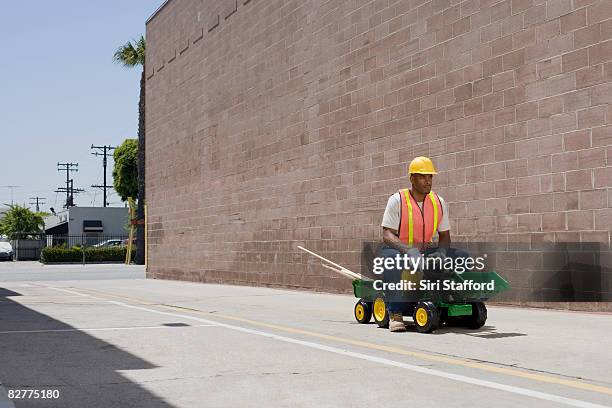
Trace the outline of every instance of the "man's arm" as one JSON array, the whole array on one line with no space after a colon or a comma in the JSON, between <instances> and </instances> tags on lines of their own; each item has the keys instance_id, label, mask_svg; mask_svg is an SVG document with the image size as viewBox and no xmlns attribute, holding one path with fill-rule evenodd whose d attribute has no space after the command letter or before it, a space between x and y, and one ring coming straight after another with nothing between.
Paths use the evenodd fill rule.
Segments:
<instances>
[{"instance_id":1,"label":"man's arm","mask_svg":"<svg viewBox=\"0 0 612 408\"><path fill-rule=\"evenodd\" d=\"M438 231L439 239L439 247L448 248L449 248L451 243L451 239L450 230L446 230L448 231Z\"/></svg>"},{"instance_id":2,"label":"man's arm","mask_svg":"<svg viewBox=\"0 0 612 408\"><path fill-rule=\"evenodd\" d=\"M383 240L386 244L395 249L403 253L407 253L411 247L401 242L401 241L397 235L397 231L393 229L387 227L383 227Z\"/></svg>"}]
</instances>

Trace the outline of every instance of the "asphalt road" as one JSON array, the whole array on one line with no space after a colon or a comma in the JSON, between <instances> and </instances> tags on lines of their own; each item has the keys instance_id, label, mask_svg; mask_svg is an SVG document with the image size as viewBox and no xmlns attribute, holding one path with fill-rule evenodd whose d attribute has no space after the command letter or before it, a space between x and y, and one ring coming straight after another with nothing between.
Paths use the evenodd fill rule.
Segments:
<instances>
[{"instance_id":1,"label":"asphalt road","mask_svg":"<svg viewBox=\"0 0 612 408\"><path fill-rule=\"evenodd\" d=\"M142 267L115 265L40 266L34 263L0 263L0 379L7 393L29 398L13 398L16 407L273 407L434 406L457 407L612 406L612 348L608 343L612 335L612 315L496 307L490 307L487 326L477 331L445 327L430 335L416 333L411 325L407 333L391 333L372 324L360 325L353 318L354 297L271 289L146 280ZM59 393L58 398L32 398L36 390Z\"/></svg>"}]
</instances>

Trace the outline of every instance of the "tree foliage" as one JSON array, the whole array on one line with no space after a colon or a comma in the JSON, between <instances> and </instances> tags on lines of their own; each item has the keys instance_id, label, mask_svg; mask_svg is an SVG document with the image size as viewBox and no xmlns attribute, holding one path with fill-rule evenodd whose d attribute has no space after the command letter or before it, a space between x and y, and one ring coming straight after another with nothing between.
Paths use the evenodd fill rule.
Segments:
<instances>
[{"instance_id":1,"label":"tree foliage","mask_svg":"<svg viewBox=\"0 0 612 408\"><path fill-rule=\"evenodd\" d=\"M43 213L39 213L33 212L28 208L17 205L9 205L10 209L6 213L4 217L0 222L0 235L5 235L9 237L16 233L41 233L44 227Z\"/></svg>"},{"instance_id":2,"label":"tree foliage","mask_svg":"<svg viewBox=\"0 0 612 408\"><path fill-rule=\"evenodd\" d=\"M118 48L115 52L113 56L114 61L121 64L126 67L144 66L145 62L146 42L142 35L139 40L134 42L128 42Z\"/></svg>"},{"instance_id":3,"label":"tree foliage","mask_svg":"<svg viewBox=\"0 0 612 408\"><path fill-rule=\"evenodd\" d=\"M114 166L113 170L114 188L121 197L122 201L126 201L130 197L136 197L138 192L138 139L126 139L114 152Z\"/></svg>"}]
</instances>

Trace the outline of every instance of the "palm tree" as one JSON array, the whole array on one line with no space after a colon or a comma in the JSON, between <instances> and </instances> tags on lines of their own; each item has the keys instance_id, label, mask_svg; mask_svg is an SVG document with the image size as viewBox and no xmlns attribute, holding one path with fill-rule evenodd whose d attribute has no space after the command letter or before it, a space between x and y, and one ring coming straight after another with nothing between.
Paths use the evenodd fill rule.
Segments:
<instances>
[{"instance_id":1,"label":"palm tree","mask_svg":"<svg viewBox=\"0 0 612 408\"><path fill-rule=\"evenodd\" d=\"M145 264L144 253L144 223L143 225L144 215L145 185L145 59L146 41L142 35L139 40L134 43L128 42L117 49L113 56L113 60L127 68L142 67L140 83L139 109L138 128L138 178L137 215L138 222L136 230L136 249L135 263L141 265Z\"/></svg>"}]
</instances>

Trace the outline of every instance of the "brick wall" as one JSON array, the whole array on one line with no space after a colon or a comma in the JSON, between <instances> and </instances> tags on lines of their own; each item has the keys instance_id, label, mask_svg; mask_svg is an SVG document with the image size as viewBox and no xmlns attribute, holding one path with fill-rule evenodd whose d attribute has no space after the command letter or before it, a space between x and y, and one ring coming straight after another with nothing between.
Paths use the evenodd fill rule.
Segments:
<instances>
[{"instance_id":1,"label":"brick wall","mask_svg":"<svg viewBox=\"0 0 612 408\"><path fill-rule=\"evenodd\" d=\"M299 243L357 271L361 241L380 239L380 221L389 194L408 185L405 166L416 155L430 155L440 171L433 188L449 202L453 237L462 239L530 242L595 241L609 244L612 207L612 0L425 0L327 1L229 0L221 1L171 0L147 23L147 187L150 277L330 290L349 290L350 282L318 266L295 249Z\"/></svg>"}]
</instances>

